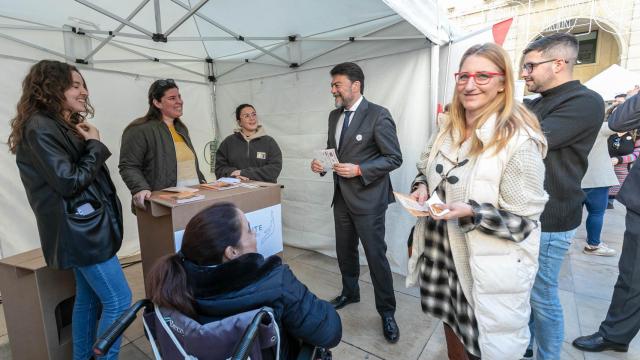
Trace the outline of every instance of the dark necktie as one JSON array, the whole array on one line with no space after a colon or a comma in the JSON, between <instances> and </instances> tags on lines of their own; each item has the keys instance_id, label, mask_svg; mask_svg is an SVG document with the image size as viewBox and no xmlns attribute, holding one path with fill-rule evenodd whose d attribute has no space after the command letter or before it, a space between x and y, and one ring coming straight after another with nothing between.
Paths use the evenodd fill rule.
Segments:
<instances>
[{"instance_id":1,"label":"dark necktie","mask_svg":"<svg viewBox=\"0 0 640 360\"><path fill-rule=\"evenodd\" d=\"M353 111L345 111L344 113L344 117L342 129L339 140L338 148L341 148L342 143L349 125L351 115L353 114Z\"/></svg>"}]
</instances>

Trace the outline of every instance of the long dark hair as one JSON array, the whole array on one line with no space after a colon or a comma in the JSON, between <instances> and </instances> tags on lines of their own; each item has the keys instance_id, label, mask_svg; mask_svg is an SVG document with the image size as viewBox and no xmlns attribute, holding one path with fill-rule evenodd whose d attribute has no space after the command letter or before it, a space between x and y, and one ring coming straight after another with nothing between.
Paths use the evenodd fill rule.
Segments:
<instances>
[{"instance_id":1,"label":"long dark hair","mask_svg":"<svg viewBox=\"0 0 640 360\"><path fill-rule=\"evenodd\" d=\"M188 287L186 271L183 266L184 260L203 266L217 265L222 263L224 251L229 246L237 246L242 234L242 219L240 210L233 204L228 202L219 202L201 211L190 220L185 229L181 249L178 253L160 258L153 267L147 279L147 287L151 300L158 306L175 309L189 316L195 316L193 291Z\"/></svg>"},{"instance_id":2,"label":"long dark hair","mask_svg":"<svg viewBox=\"0 0 640 360\"><path fill-rule=\"evenodd\" d=\"M17 106L16 116L10 122L11 132L8 138L9 151L15 155L18 145L22 140L24 127L32 115L39 112L47 114L59 121L63 121L63 115L64 105L66 101L64 92L73 85L72 72L76 72L82 76L76 67L65 63L53 60L41 60L30 68L29 72L22 83L22 94ZM94 110L87 96L86 103L86 110L82 113L72 113L70 119L71 124L77 124L82 122L89 116L94 115ZM85 81L85 89L88 89Z\"/></svg>"},{"instance_id":3,"label":"long dark hair","mask_svg":"<svg viewBox=\"0 0 640 360\"><path fill-rule=\"evenodd\" d=\"M132 126L142 124L148 121L153 120L162 121L162 113L153 103L154 100L161 101L162 97L165 95L166 91L174 88L179 89L177 85L173 79L161 79L153 82L149 89L148 94L148 103L149 107L147 113L143 116L134 120L129 124L125 130ZM180 119L178 118L174 120L180 121Z\"/></svg>"}]
</instances>

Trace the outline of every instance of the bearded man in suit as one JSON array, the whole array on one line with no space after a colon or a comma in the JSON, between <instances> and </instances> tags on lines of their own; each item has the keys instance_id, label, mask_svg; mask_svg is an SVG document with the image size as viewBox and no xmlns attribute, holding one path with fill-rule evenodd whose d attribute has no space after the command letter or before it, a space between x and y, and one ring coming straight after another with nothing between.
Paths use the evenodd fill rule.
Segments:
<instances>
[{"instance_id":1,"label":"bearded man in suit","mask_svg":"<svg viewBox=\"0 0 640 360\"><path fill-rule=\"evenodd\" d=\"M331 301L337 310L351 303L359 302L360 298L358 281L359 267L358 238L362 243L369 267L375 293L376 308L381 317L384 337L392 344L399 340L399 329L394 317L396 304L390 267L386 257L385 228L385 216L388 205L394 201L389 173L401 165L402 156L393 119L387 109L368 101L363 97L364 83L364 73L357 64L348 62L336 65L331 71L331 91L335 99L336 109L329 114L327 149L335 149L339 162L333 168L334 187L333 204L336 239L336 251L343 284L342 293ZM323 165L315 158L311 164L311 170L323 176L325 172Z\"/></svg>"}]
</instances>

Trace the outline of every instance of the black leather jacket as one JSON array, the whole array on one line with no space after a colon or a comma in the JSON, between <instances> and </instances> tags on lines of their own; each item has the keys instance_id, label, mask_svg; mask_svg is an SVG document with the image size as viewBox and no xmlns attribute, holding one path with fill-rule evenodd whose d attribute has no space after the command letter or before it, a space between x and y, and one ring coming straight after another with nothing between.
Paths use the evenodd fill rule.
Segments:
<instances>
[{"instance_id":1,"label":"black leather jacket","mask_svg":"<svg viewBox=\"0 0 640 360\"><path fill-rule=\"evenodd\" d=\"M70 126L53 116L42 114L35 114L26 123L22 140L17 147L16 160L29 202L36 218L42 248L46 262L52 268L64 269L100 263L114 256L120 247L122 239L122 213L121 206L107 168L105 162L111 153L102 142L95 140L84 141L76 135ZM93 213L84 216L75 213L78 206L89 202L94 209Z\"/></svg>"}]
</instances>

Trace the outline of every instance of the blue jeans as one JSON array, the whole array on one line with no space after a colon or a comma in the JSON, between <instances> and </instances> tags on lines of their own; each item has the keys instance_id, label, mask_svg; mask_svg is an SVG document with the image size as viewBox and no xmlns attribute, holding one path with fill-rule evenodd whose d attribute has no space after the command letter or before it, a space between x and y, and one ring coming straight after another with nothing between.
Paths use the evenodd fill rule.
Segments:
<instances>
[{"instance_id":1,"label":"blue jeans","mask_svg":"<svg viewBox=\"0 0 640 360\"><path fill-rule=\"evenodd\" d=\"M608 202L608 197L609 187L600 187L596 188L583 189L586 195L586 197L584 201L588 214L586 221L587 238L587 242L589 245L596 246L600 244L601 240L600 238L603 225L603 221Z\"/></svg>"},{"instance_id":2,"label":"blue jeans","mask_svg":"<svg viewBox=\"0 0 640 360\"><path fill-rule=\"evenodd\" d=\"M576 229L564 232L542 232L540 242L539 267L531 295L531 318L529 326L531 332L530 349L536 337L538 360L556 360L560 358L564 333L563 314L558 292L558 282L559 274L563 260L571 244L571 240L575 234Z\"/></svg>"},{"instance_id":3,"label":"blue jeans","mask_svg":"<svg viewBox=\"0 0 640 360\"><path fill-rule=\"evenodd\" d=\"M98 334L102 334L131 304L132 295L118 259L114 257L102 263L76 268L74 270L76 281L76 295L72 320L73 346L73 360L84 360L89 359L92 353L92 347ZM111 360L118 358L120 343L121 339L118 339L113 345L108 353L99 359ZM102 303L102 312L98 323L98 310Z\"/></svg>"}]
</instances>

